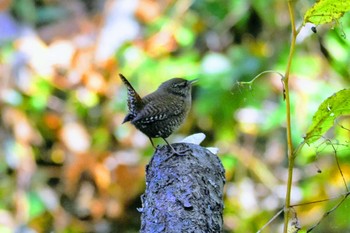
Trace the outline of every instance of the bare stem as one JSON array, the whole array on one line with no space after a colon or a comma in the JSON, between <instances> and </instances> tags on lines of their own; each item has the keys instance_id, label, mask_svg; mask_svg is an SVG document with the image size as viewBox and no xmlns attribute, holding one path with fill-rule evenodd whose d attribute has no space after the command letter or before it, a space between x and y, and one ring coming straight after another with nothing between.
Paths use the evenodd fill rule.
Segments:
<instances>
[{"instance_id":1,"label":"bare stem","mask_svg":"<svg viewBox=\"0 0 350 233\"><path fill-rule=\"evenodd\" d=\"M290 50L288 61L285 74L283 81L284 87L284 95L286 103L286 124L287 130L288 164L288 175L286 195L285 201L284 212L284 233L287 233L288 229L289 216L290 208L291 196L291 192L293 177L293 172L295 155L293 152L292 136L291 127L291 109L289 89L289 80L292 61L293 56L295 51L296 38L298 33L295 26L294 4L293 0L288 0L288 9L290 14L292 34Z\"/></svg>"}]
</instances>

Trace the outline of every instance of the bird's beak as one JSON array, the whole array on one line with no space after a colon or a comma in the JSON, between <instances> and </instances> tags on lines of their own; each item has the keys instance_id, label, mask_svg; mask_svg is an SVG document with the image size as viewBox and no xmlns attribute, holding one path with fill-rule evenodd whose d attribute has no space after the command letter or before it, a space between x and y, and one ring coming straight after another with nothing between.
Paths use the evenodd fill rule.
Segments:
<instances>
[{"instance_id":1,"label":"bird's beak","mask_svg":"<svg viewBox=\"0 0 350 233\"><path fill-rule=\"evenodd\" d=\"M190 80L188 81L190 85L191 85L197 82L198 81L198 77L197 79Z\"/></svg>"}]
</instances>

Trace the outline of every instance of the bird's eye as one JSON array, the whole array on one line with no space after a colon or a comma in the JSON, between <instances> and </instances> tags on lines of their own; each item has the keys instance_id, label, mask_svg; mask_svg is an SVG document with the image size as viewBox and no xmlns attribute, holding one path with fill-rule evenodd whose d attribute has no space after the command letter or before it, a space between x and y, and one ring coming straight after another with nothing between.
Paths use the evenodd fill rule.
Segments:
<instances>
[{"instance_id":1,"label":"bird's eye","mask_svg":"<svg viewBox=\"0 0 350 233\"><path fill-rule=\"evenodd\" d=\"M186 82L179 82L181 83L177 83L172 86L175 88L184 88L186 86Z\"/></svg>"}]
</instances>

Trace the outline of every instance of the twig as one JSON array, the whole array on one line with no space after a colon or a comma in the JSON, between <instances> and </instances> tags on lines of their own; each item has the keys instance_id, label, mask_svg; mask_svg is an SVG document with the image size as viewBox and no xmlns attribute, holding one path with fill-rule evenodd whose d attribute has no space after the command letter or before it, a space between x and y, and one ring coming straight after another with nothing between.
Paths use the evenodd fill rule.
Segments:
<instances>
[{"instance_id":1,"label":"twig","mask_svg":"<svg viewBox=\"0 0 350 233\"><path fill-rule=\"evenodd\" d=\"M345 179L344 175L340 166L337 154L337 152L333 144L330 139L327 139L327 140L330 144L332 147L334 151L334 155L337 165L339 171L341 175L342 179L344 183L345 189L346 187L347 192L349 192L349 187L348 189L347 183Z\"/></svg>"},{"instance_id":2,"label":"twig","mask_svg":"<svg viewBox=\"0 0 350 233\"><path fill-rule=\"evenodd\" d=\"M256 79L263 75L267 73L275 73L279 75L279 77L280 75L282 79L284 78L283 74L280 73L280 72L272 70L268 70L264 71L255 76L251 81L245 82L239 82L239 84L243 85L248 84L246 85L251 85Z\"/></svg>"},{"instance_id":3,"label":"twig","mask_svg":"<svg viewBox=\"0 0 350 233\"><path fill-rule=\"evenodd\" d=\"M294 204L289 207L295 207L302 206L306 205L315 204L328 201L340 198L342 196L346 197L350 195L350 192L347 192L347 193L339 195L339 196L332 197L325 199L324 199L313 201L302 203Z\"/></svg>"},{"instance_id":4,"label":"twig","mask_svg":"<svg viewBox=\"0 0 350 233\"><path fill-rule=\"evenodd\" d=\"M350 194L350 192L348 192L341 200L341 201L330 210L325 213L324 214L320 220L313 226L306 231L308 233L310 232L320 224L323 220L325 218L339 207L346 199Z\"/></svg>"},{"instance_id":5,"label":"twig","mask_svg":"<svg viewBox=\"0 0 350 233\"><path fill-rule=\"evenodd\" d=\"M261 233L262 231L263 230L271 223L282 213L284 209L282 209L272 217L264 226L259 229L256 233Z\"/></svg>"},{"instance_id":6,"label":"twig","mask_svg":"<svg viewBox=\"0 0 350 233\"><path fill-rule=\"evenodd\" d=\"M337 199L341 197L343 197L341 202L337 204L337 208L349 195L350 197L350 191L348 191L348 192L341 195L319 200L302 203L299 203L290 205L290 208L315 204L328 201ZM270 224L282 213L284 209L280 209L270 220L259 229L256 233L260 233ZM331 210L324 214L323 218L320 221L336 209L334 206ZM319 222L313 226L311 230L317 226L318 224L319 226ZM295 212L294 214L296 215L296 212L294 211ZM308 232L310 232L309 230Z\"/></svg>"}]
</instances>

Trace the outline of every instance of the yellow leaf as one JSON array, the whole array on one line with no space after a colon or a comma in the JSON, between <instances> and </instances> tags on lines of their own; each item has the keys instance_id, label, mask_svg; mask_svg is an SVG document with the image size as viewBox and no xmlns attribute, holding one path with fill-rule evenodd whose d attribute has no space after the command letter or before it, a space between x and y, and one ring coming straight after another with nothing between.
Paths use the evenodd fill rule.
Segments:
<instances>
[{"instance_id":1,"label":"yellow leaf","mask_svg":"<svg viewBox=\"0 0 350 233\"><path fill-rule=\"evenodd\" d=\"M318 0L313 6L313 7L308 10L305 15L304 18L303 24L307 23L308 22L315 24L315 25L324 24L336 21L341 17L345 14L344 13L350 10L350 1L348 0Z\"/></svg>"}]
</instances>

